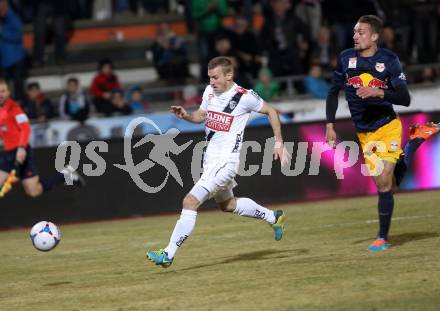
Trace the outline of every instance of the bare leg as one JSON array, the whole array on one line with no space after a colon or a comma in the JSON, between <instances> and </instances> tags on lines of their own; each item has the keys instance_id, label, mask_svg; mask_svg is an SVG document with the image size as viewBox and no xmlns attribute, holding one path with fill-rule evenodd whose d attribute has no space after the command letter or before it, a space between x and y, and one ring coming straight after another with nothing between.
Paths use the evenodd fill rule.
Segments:
<instances>
[{"instance_id":1,"label":"bare leg","mask_svg":"<svg viewBox=\"0 0 440 311\"><path fill-rule=\"evenodd\" d=\"M25 191L28 196L32 197L36 197L42 194L43 192L43 187L40 181L39 176L36 176L22 180L22 184Z\"/></svg>"}]
</instances>

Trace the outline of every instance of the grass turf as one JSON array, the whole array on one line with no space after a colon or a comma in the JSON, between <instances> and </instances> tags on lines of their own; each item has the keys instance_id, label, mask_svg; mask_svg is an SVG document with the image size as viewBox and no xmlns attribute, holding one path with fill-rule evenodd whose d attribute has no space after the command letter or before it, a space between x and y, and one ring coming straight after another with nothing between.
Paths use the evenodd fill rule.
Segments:
<instances>
[{"instance_id":1,"label":"grass turf","mask_svg":"<svg viewBox=\"0 0 440 311\"><path fill-rule=\"evenodd\" d=\"M288 214L287 233L281 242L274 242L271 228L261 221L218 212L199 213L195 230L179 251L172 266L166 270L145 260L145 250L165 247L178 215L60 226L63 240L56 249L47 253L38 252L32 247L27 230L0 231L0 310L9 310L267 310L438 310L440 301L440 190L397 195L395 212L390 241L393 247L385 252L370 254L366 250L377 230L376 197L369 197L280 206Z\"/></svg>"}]
</instances>

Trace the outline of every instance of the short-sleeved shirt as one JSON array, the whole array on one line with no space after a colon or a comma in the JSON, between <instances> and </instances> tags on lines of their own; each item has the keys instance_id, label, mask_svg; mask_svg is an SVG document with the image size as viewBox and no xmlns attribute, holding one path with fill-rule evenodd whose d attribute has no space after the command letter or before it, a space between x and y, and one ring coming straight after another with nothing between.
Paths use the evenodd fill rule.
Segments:
<instances>
[{"instance_id":1,"label":"short-sleeved shirt","mask_svg":"<svg viewBox=\"0 0 440 311\"><path fill-rule=\"evenodd\" d=\"M369 132L374 131L396 118L396 113L393 108L392 103L384 99L378 98L371 98L363 99L356 95L356 91L360 86L394 90L400 84L406 84L406 78L397 55L387 49L379 48L373 56L369 57L363 57L359 55L358 51L351 49L344 50L339 57L337 67L334 73L333 78L332 91L344 89L347 102L351 113L352 119L358 132Z\"/></svg>"},{"instance_id":2,"label":"short-sleeved shirt","mask_svg":"<svg viewBox=\"0 0 440 311\"><path fill-rule=\"evenodd\" d=\"M205 153L205 161L215 160L219 159L238 162L244 134L245 127L252 111L259 112L262 107L264 102L262 98L252 90L247 90L235 84L229 90L220 94L216 94L210 85L205 88L200 109L205 111L205 129L208 140L208 144ZM236 94L240 94L238 101L234 101Z\"/></svg>"}]
</instances>

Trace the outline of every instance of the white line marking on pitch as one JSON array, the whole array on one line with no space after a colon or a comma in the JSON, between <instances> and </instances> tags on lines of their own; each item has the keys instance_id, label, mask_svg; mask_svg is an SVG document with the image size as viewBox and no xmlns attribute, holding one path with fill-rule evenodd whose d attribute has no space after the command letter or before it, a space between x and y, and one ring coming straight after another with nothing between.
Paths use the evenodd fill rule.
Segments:
<instances>
[{"instance_id":1,"label":"white line marking on pitch","mask_svg":"<svg viewBox=\"0 0 440 311\"><path fill-rule=\"evenodd\" d=\"M306 230L323 228L340 227L345 227L349 226L365 224L378 223L378 219L374 219L372 220L368 220L356 222L343 223L339 224L328 224L319 226L309 227L295 228L295 230ZM404 220L416 219L423 218L427 218L436 217L436 216L427 214L429 215L411 216L395 217L394 216L393 221Z\"/></svg>"}]
</instances>

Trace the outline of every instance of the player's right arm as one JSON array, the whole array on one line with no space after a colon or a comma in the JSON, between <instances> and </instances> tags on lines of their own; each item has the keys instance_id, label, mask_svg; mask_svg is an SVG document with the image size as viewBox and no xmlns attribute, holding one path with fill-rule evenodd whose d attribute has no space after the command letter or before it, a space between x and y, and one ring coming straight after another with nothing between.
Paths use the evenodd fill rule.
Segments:
<instances>
[{"instance_id":1,"label":"player's right arm","mask_svg":"<svg viewBox=\"0 0 440 311\"><path fill-rule=\"evenodd\" d=\"M196 123L203 123L205 120L205 112L204 110L199 108L199 109L190 113L185 110L182 106L171 106L170 108L170 112L174 113L178 118L183 119L189 122Z\"/></svg>"},{"instance_id":2,"label":"player's right arm","mask_svg":"<svg viewBox=\"0 0 440 311\"><path fill-rule=\"evenodd\" d=\"M20 163L24 162L27 156L26 148L29 143L30 136L31 132L31 129L28 117L17 104L13 110L12 109L12 114L19 129L18 146L16 156L16 161Z\"/></svg>"},{"instance_id":3,"label":"player's right arm","mask_svg":"<svg viewBox=\"0 0 440 311\"><path fill-rule=\"evenodd\" d=\"M339 92L343 86L345 80L342 67L341 56L339 56L337 66L333 74L332 83L327 96L326 101L326 141L331 147L335 148L337 135L334 126L336 113L338 106L338 100Z\"/></svg>"}]
</instances>

